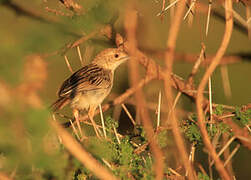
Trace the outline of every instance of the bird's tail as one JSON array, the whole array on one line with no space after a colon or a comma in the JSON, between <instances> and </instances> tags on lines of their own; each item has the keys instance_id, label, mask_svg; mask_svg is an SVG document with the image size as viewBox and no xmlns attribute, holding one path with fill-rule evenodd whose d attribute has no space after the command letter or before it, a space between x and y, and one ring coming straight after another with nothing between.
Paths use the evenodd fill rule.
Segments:
<instances>
[{"instance_id":1,"label":"bird's tail","mask_svg":"<svg viewBox=\"0 0 251 180\"><path fill-rule=\"evenodd\" d=\"M70 102L69 98L65 97L60 97L58 100L53 103L50 107L50 110L51 108L53 112L57 111L61 109Z\"/></svg>"}]
</instances>

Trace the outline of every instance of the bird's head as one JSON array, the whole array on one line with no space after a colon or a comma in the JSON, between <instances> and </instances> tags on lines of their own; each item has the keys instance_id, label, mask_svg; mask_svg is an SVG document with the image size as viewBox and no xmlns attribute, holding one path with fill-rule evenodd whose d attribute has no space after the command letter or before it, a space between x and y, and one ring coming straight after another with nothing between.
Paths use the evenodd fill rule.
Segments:
<instances>
[{"instance_id":1,"label":"bird's head","mask_svg":"<svg viewBox=\"0 0 251 180\"><path fill-rule=\"evenodd\" d=\"M97 55L92 62L106 69L108 69L114 71L118 66L130 58L129 57L125 52L120 49L116 48L109 48L104 50Z\"/></svg>"}]
</instances>

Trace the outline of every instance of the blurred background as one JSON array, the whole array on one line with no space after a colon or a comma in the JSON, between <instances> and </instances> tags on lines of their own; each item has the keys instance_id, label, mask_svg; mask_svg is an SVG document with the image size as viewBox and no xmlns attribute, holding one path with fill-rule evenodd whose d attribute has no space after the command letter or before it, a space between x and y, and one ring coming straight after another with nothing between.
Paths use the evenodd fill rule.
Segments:
<instances>
[{"instance_id":1,"label":"blurred background","mask_svg":"<svg viewBox=\"0 0 251 180\"><path fill-rule=\"evenodd\" d=\"M55 150L55 139L51 138L52 130L47 120L51 117L48 107L57 99L56 93L62 82L71 75L64 60L66 54L74 71L78 70L81 66L76 48L70 49L64 55L62 50L69 44L84 36L96 31L105 25L113 23L114 29L124 36L123 20L125 8L125 2L121 0L113 1L92 0L76 1L81 8L74 6L67 8L61 1L33 0L22 1L18 0L0 0L0 141L0 170L11 174L15 174L17 179L29 179L29 171L34 175L42 169L46 172L56 171L61 177L66 157ZM212 84L213 102L232 106L243 105L251 102L251 42L246 29L236 21L230 43L227 49L226 55L238 58L238 62L222 64L217 68L212 77ZM212 14L207 37L205 35L208 1L201 1L197 9L192 16L185 19L182 24L178 38L176 51L177 55L174 64L174 73L186 79L191 71L194 62L199 55L202 42L206 47L206 56L209 57L215 54L222 40L225 25L224 18L224 9L219 1L212 4L214 13ZM162 7L162 1L154 0L145 1L137 0L138 21L137 38L139 49L155 60L157 64L164 67L164 53L172 14L171 10L166 11L162 17L157 16ZM94 56L103 49L116 46L111 39L98 35L80 45L85 64L89 63ZM251 155L250 151L242 147L235 156L233 160L233 169L238 179L247 179L251 177L250 167ZM123 64L116 72L114 87L111 94L105 102L109 101L126 91L129 86L127 64ZM144 90L148 103L152 105L151 114L154 119L158 100L158 93L163 90L162 83L156 80L145 86ZM179 102L179 108L191 112L195 112L195 105L185 96ZM241 3L234 3L234 9L246 20L246 7ZM130 121L120 119L119 131L125 133L131 129ZM198 152L197 161L203 162L205 156L202 150ZM196 76L196 84L198 84L204 71L205 65ZM175 154L176 149L172 146L173 142L170 137L170 154ZM165 99L163 99L163 114L162 118L166 118ZM181 55L191 55L193 62L188 62L186 57ZM67 108L62 112L71 116L71 109ZM113 116L113 110L105 112L105 116ZM133 106L128 105L134 115L135 110ZM139 72L144 78L144 68ZM48 142L45 137L51 137ZM174 160L170 160L171 167ZM61 118L62 122L66 120Z\"/></svg>"}]
</instances>

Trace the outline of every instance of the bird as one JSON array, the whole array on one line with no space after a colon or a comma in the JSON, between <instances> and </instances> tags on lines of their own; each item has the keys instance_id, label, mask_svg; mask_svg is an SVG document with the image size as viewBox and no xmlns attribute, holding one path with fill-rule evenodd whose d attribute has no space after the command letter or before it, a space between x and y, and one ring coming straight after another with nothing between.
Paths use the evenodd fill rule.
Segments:
<instances>
[{"instance_id":1,"label":"bird","mask_svg":"<svg viewBox=\"0 0 251 180\"><path fill-rule=\"evenodd\" d=\"M58 98L51 106L52 111L55 112L60 110L68 104L69 104L73 110L73 115L77 123L77 125L82 137L82 133L79 120L79 112L85 110L88 112L88 116L91 121L96 134L100 138L98 131L97 125L93 119L96 108L98 107L109 94L113 86L114 72L117 67L129 59L129 55L120 48L107 48L96 55L96 56L91 63L81 68L75 72L68 78L63 82L57 94Z\"/></svg>"}]
</instances>

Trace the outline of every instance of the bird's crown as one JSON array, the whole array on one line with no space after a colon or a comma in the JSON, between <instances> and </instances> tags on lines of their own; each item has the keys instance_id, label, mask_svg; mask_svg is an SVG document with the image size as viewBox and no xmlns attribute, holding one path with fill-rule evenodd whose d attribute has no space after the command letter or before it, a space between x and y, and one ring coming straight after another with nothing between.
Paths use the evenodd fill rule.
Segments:
<instances>
[{"instance_id":1,"label":"bird's crown","mask_svg":"<svg viewBox=\"0 0 251 180\"><path fill-rule=\"evenodd\" d=\"M102 51L96 56L92 62L93 63L98 65L101 66L106 69L115 70L117 67L128 59L129 59L129 57L127 53L126 53L122 50L118 48L109 48Z\"/></svg>"}]
</instances>

